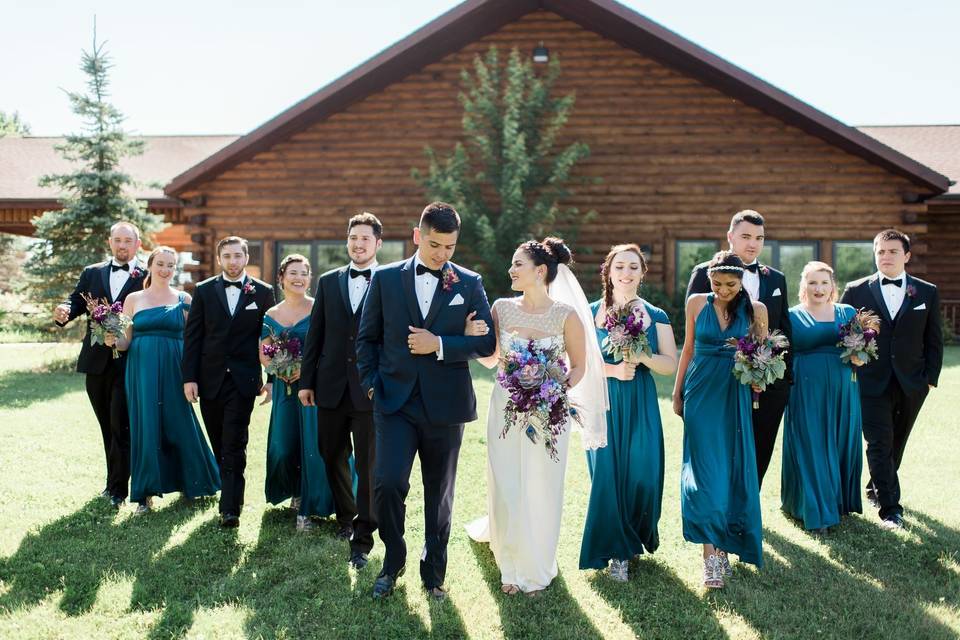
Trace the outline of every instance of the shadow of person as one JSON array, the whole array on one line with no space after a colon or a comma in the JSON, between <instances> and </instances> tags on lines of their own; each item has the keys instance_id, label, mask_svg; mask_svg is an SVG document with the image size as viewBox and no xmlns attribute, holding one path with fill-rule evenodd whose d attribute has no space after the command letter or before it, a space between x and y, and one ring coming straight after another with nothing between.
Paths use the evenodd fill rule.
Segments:
<instances>
[{"instance_id":1,"label":"shadow of person","mask_svg":"<svg viewBox=\"0 0 960 640\"><path fill-rule=\"evenodd\" d=\"M509 596L501 593L501 577L500 570L488 545L469 540L469 542L485 581L498 606L504 638L602 638L602 635L585 614L570 593L562 574L558 574L551 584L542 592L533 597L520 594Z\"/></svg>"},{"instance_id":2,"label":"shadow of person","mask_svg":"<svg viewBox=\"0 0 960 640\"><path fill-rule=\"evenodd\" d=\"M174 638L183 636L191 627L196 610L201 606L214 606L226 602L225 592L231 573L241 558L242 547L238 540L236 529L222 529L218 523L218 517L214 516L193 530L184 542L160 553L158 557L138 574L131 593L130 610L162 610L161 616L150 632L150 638Z\"/></svg>"},{"instance_id":3,"label":"shadow of person","mask_svg":"<svg viewBox=\"0 0 960 640\"><path fill-rule=\"evenodd\" d=\"M25 536L16 552L0 562L0 578L10 589L0 597L0 610L10 610L17 607L35 605L49 596L51 592L63 591L59 606L65 614L72 616L80 615L91 610L105 576L111 574L137 576L148 567L154 554L166 543L173 529L187 520L195 513L195 508L180 501L143 517L128 517L114 525L116 513L107 501L96 497L74 513L58 519Z\"/></svg>"},{"instance_id":4,"label":"shadow of person","mask_svg":"<svg viewBox=\"0 0 960 640\"><path fill-rule=\"evenodd\" d=\"M717 619L710 603L688 588L672 570L651 558L647 557L630 564L630 581L623 583L614 581L603 571L597 571L587 579L594 591L615 609L619 610L622 620L629 625L637 637L674 638L727 638L728 636Z\"/></svg>"},{"instance_id":5,"label":"shadow of person","mask_svg":"<svg viewBox=\"0 0 960 640\"><path fill-rule=\"evenodd\" d=\"M956 638L955 633L931 615L916 599L879 586L867 576L852 572L822 555L807 549L770 530L764 529L764 541L774 552L764 554L764 568L756 572L738 571L727 588L715 595L718 606L727 607L739 614L763 637L902 638L906 636L929 639Z\"/></svg>"},{"instance_id":6,"label":"shadow of person","mask_svg":"<svg viewBox=\"0 0 960 640\"><path fill-rule=\"evenodd\" d=\"M82 378L71 372L66 371L61 363L56 363L36 369L17 369L0 374L0 397L4 398L5 408L20 409L28 408L38 402L46 402L55 400L68 393L83 390Z\"/></svg>"},{"instance_id":7,"label":"shadow of person","mask_svg":"<svg viewBox=\"0 0 960 640\"><path fill-rule=\"evenodd\" d=\"M415 570L408 570L391 596L381 601L372 600L373 583L381 567L373 557L363 570L357 572L348 566L349 545L333 536L334 528L321 525L316 531L297 534L291 517L277 510L269 510L263 514L257 544L248 554L232 579L229 594L249 611L245 629L250 637L320 637L353 638L467 637L467 632L457 610L450 601L428 604L431 629L410 607L408 590L419 589L419 579Z\"/></svg>"}]
</instances>

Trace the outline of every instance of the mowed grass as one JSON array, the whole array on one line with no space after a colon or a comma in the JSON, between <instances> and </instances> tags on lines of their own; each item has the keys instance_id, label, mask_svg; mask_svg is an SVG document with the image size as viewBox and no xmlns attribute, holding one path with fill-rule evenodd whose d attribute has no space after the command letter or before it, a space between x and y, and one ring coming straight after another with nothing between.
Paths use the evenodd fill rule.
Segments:
<instances>
[{"instance_id":1,"label":"mowed grass","mask_svg":"<svg viewBox=\"0 0 960 640\"><path fill-rule=\"evenodd\" d=\"M331 522L308 534L295 534L293 513L264 504L263 493L268 406L256 409L251 428L246 504L239 530L219 530L215 503L186 504L175 496L164 497L155 513L135 519L129 506L116 513L95 496L103 486L103 462L98 430L84 392L83 377L69 372L76 345L0 345L0 638L237 638L411 638L415 637L534 638L954 638L960 635L960 503L955 492L960 478L956 452L960 434L960 348L949 349L940 388L931 393L913 433L901 471L908 532L882 532L874 512L852 517L824 538L809 535L780 513L778 457L763 488L765 568L735 565L735 579L725 591L707 594L700 585L700 549L681 540L678 492L683 427L662 395L667 464L660 551L632 562L629 584L612 583L602 572L577 570L577 562L589 488L584 455L571 447L559 554L560 576L541 598L505 597L499 593L499 575L488 547L469 542L462 525L485 512L485 408L491 385L488 372L476 372L481 420L468 426L460 463L447 585L451 596L445 604L429 602L420 588L417 562L422 542L422 492L415 468L406 522L410 561L397 593L385 602L373 602L369 593L383 559L379 540L369 566L359 574L347 568L347 544L334 539Z\"/></svg>"}]
</instances>

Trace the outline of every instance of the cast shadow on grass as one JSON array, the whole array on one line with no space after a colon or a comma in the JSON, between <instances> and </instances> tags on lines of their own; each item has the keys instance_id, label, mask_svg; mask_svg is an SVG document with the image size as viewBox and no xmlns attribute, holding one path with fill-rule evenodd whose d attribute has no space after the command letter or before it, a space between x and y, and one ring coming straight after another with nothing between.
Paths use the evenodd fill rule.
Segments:
<instances>
[{"instance_id":1,"label":"cast shadow on grass","mask_svg":"<svg viewBox=\"0 0 960 640\"><path fill-rule=\"evenodd\" d=\"M84 389L83 378L72 371L68 371L59 363L55 363L48 367L25 370L8 371L0 375L0 398L3 406L16 409L27 408L38 402L54 401L63 395ZM75 361L69 363L72 368Z\"/></svg>"},{"instance_id":2,"label":"cast shadow on grass","mask_svg":"<svg viewBox=\"0 0 960 640\"><path fill-rule=\"evenodd\" d=\"M558 638L601 639L602 635L580 608L580 604L570 594L562 574L558 574L549 587L533 598L522 594L508 596L501 593L501 574L489 546L471 540L470 545L486 583L498 607L504 638Z\"/></svg>"},{"instance_id":3,"label":"cast shadow on grass","mask_svg":"<svg viewBox=\"0 0 960 640\"><path fill-rule=\"evenodd\" d=\"M807 549L766 528L763 539L775 553L764 553L764 568L758 572L736 568L736 574L725 590L716 594L717 605L735 611L763 637L876 638L920 637L928 639L955 638L955 633L928 613L906 583L899 592L880 586L858 571L839 566L823 555ZM849 536L850 541L865 550L870 537L869 532L858 531ZM913 576L914 581L926 579L920 576ZM868 533L867 540L860 537Z\"/></svg>"},{"instance_id":4,"label":"cast shadow on grass","mask_svg":"<svg viewBox=\"0 0 960 640\"><path fill-rule=\"evenodd\" d=\"M204 503L193 505L179 501L146 517L128 517L114 525L115 512L108 502L96 497L74 513L63 517L25 536L16 552L8 558L0 559L0 578L10 589L0 597L0 611L36 605L53 593L63 591L59 606L67 616L79 616L89 611L106 576L114 574L137 576L149 569L153 557L164 545L175 528L190 519Z\"/></svg>"},{"instance_id":5,"label":"cast shadow on grass","mask_svg":"<svg viewBox=\"0 0 960 640\"><path fill-rule=\"evenodd\" d=\"M688 639L686 638L723 639L729 637L716 618L713 606L706 600L688 588L672 570L647 555L630 563L630 580L626 583L615 582L603 571L597 571L587 579L593 590L613 608L618 610L622 619L638 637Z\"/></svg>"},{"instance_id":6,"label":"cast shadow on grass","mask_svg":"<svg viewBox=\"0 0 960 640\"><path fill-rule=\"evenodd\" d=\"M421 589L419 575L410 566L393 595L381 601L374 601L371 596L374 581L381 568L374 560L358 573L348 566L349 544L334 537L336 526L332 520L322 522L315 532L295 533L293 513L270 509L263 515L257 545L249 552L233 578L228 594L250 612L246 622L246 632L251 637L398 638L429 637L461 638L469 635L458 612L451 601L428 603L431 627L427 629L422 619L410 610L407 591Z\"/></svg>"}]
</instances>

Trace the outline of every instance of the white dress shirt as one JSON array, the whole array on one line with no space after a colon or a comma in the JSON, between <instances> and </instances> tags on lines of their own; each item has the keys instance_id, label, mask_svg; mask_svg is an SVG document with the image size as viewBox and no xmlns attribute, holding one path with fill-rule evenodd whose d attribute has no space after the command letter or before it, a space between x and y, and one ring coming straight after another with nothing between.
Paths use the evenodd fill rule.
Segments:
<instances>
[{"instance_id":1,"label":"white dress shirt","mask_svg":"<svg viewBox=\"0 0 960 640\"><path fill-rule=\"evenodd\" d=\"M742 281L742 285L750 297L752 301L758 301L759 299L760 278L759 274L759 266L757 274L747 269L744 270ZM750 264L757 264L756 260Z\"/></svg>"},{"instance_id":2,"label":"white dress shirt","mask_svg":"<svg viewBox=\"0 0 960 640\"><path fill-rule=\"evenodd\" d=\"M369 280L361 276L349 277L348 288L352 312L356 313L364 297L369 285ZM360 271L369 269L372 273L379 266L376 260L366 267L362 269L351 261L348 268Z\"/></svg>"},{"instance_id":3,"label":"white dress shirt","mask_svg":"<svg viewBox=\"0 0 960 640\"><path fill-rule=\"evenodd\" d=\"M440 282L432 273L425 273L418 275L415 270L415 290L422 318L426 319L435 293ZM443 360L443 353L442 338L438 337L439 345L437 353L437 360ZM415 255L414 264L414 270L419 265L424 264L420 258L419 252Z\"/></svg>"},{"instance_id":4,"label":"white dress shirt","mask_svg":"<svg viewBox=\"0 0 960 640\"><path fill-rule=\"evenodd\" d=\"M228 303L229 310L231 315L234 315L243 289L231 286L227 287L222 284L219 286L224 286L226 298ZM237 282L244 283L247 277L245 270L238 280L232 280L223 273L222 276L223 280L227 282Z\"/></svg>"},{"instance_id":5,"label":"white dress shirt","mask_svg":"<svg viewBox=\"0 0 960 640\"><path fill-rule=\"evenodd\" d=\"M904 301L906 293L906 274L905 271L896 276L888 279L895 280L899 279L901 283L899 287L894 285L881 285L880 289L891 319L896 317ZM886 278L888 277L878 271L878 279Z\"/></svg>"},{"instance_id":6,"label":"white dress shirt","mask_svg":"<svg viewBox=\"0 0 960 640\"><path fill-rule=\"evenodd\" d=\"M136 268L136 258L126 263L128 270L119 269L113 271L113 266L122 266L123 263L118 262L115 258L111 258L111 271L109 279L111 299L113 302L117 300L123 288L129 279L130 275L130 271Z\"/></svg>"}]
</instances>

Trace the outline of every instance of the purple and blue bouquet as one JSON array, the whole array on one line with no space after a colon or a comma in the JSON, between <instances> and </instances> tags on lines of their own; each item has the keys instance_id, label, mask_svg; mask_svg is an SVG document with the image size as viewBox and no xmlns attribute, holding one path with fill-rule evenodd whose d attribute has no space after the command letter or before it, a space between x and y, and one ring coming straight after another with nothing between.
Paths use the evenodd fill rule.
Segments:
<instances>
[{"instance_id":1,"label":"purple and blue bouquet","mask_svg":"<svg viewBox=\"0 0 960 640\"><path fill-rule=\"evenodd\" d=\"M282 332L278 335L271 331L272 342L263 344L262 349L263 354L270 360L269 364L265 367L265 371L286 381L298 374L300 370L302 359L302 343L300 339L294 336L290 336L287 332ZM286 386L286 393L290 396L291 388L289 382Z\"/></svg>"},{"instance_id":2,"label":"purple and blue bouquet","mask_svg":"<svg viewBox=\"0 0 960 640\"><path fill-rule=\"evenodd\" d=\"M122 337L132 320L123 314L123 303L118 301L111 304L106 298L97 299L87 292L81 295L86 304L91 318L89 335L91 345L105 344L106 335L113 335L118 338ZM119 358L119 350L114 346L112 350L113 358Z\"/></svg>"},{"instance_id":3,"label":"purple and blue bouquet","mask_svg":"<svg viewBox=\"0 0 960 640\"><path fill-rule=\"evenodd\" d=\"M636 300L607 310L603 326L609 334L603 340L601 346L607 354L617 359L635 363L641 354L652 355L652 351L646 335L646 331L650 324L640 301Z\"/></svg>"},{"instance_id":4,"label":"purple and blue bouquet","mask_svg":"<svg viewBox=\"0 0 960 640\"><path fill-rule=\"evenodd\" d=\"M510 395L504 412L504 427L499 437L504 438L512 427L520 428L533 443L537 444L541 439L551 459L558 463L557 441L560 435L564 433L569 419L580 422L579 413L568 401L567 394L568 368L559 347L540 347L535 340L525 340L514 337L505 353L501 355L497 381Z\"/></svg>"},{"instance_id":5,"label":"purple and blue bouquet","mask_svg":"<svg viewBox=\"0 0 960 640\"><path fill-rule=\"evenodd\" d=\"M864 365L878 358L878 348L877 339L880 329L880 318L875 313L861 308L848 322L841 325L839 329L840 341L835 345L841 349L840 358L843 363L850 363L855 356ZM852 380L856 381L856 369L852 370Z\"/></svg>"},{"instance_id":6,"label":"purple and blue bouquet","mask_svg":"<svg viewBox=\"0 0 960 640\"><path fill-rule=\"evenodd\" d=\"M729 338L726 343L735 348L733 375L741 384L755 386L762 391L770 384L784 377L786 372L785 356L789 349L789 341L779 330L773 330L764 338L758 338L752 332L741 338ZM759 408L759 392L752 390L753 409Z\"/></svg>"}]
</instances>

